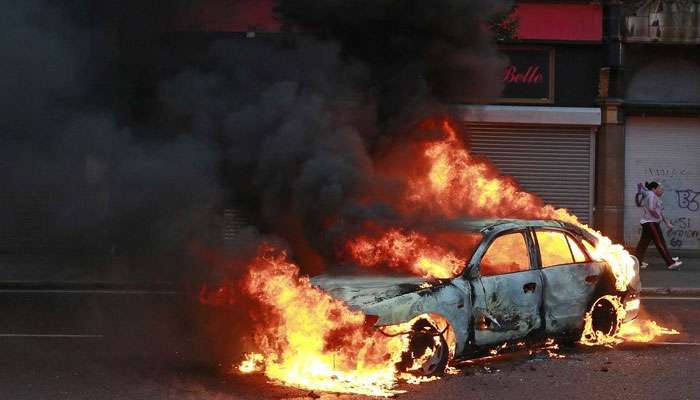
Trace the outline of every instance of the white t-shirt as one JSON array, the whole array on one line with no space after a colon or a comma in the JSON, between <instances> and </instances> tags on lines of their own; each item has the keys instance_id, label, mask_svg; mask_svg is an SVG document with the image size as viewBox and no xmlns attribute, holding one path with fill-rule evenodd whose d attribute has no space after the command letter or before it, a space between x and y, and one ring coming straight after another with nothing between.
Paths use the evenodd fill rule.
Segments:
<instances>
[{"instance_id":1,"label":"white t-shirt","mask_svg":"<svg viewBox=\"0 0 700 400\"><path fill-rule=\"evenodd\" d=\"M645 191L645 196L642 202L643 211L643 215L640 221L642 224L651 222L658 223L663 220L663 204L660 198L659 198L652 190Z\"/></svg>"}]
</instances>

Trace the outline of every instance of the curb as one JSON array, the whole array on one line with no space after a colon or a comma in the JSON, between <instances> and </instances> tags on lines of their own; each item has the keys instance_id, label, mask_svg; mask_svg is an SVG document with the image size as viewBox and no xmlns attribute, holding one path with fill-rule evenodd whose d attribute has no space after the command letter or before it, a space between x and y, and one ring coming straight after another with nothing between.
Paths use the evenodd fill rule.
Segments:
<instances>
[{"instance_id":1,"label":"curb","mask_svg":"<svg viewBox=\"0 0 700 400\"><path fill-rule=\"evenodd\" d=\"M643 287L641 293L642 296L681 296L696 297L700 297L700 288L696 287Z\"/></svg>"}]
</instances>

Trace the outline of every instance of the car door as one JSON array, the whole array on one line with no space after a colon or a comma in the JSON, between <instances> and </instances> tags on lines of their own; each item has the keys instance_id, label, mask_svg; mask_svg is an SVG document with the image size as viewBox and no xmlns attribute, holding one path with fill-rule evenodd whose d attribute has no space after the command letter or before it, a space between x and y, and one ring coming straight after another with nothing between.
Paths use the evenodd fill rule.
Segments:
<instances>
[{"instance_id":1,"label":"car door","mask_svg":"<svg viewBox=\"0 0 700 400\"><path fill-rule=\"evenodd\" d=\"M474 339L476 345L484 345L522 338L532 331L542 326L540 312L542 300L542 281L534 260L533 243L526 229L506 231L495 237L483 251L478 263L478 274L472 276L470 282L474 296Z\"/></svg>"},{"instance_id":2,"label":"car door","mask_svg":"<svg viewBox=\"0 0 700 400\"><path fill-rule=\"evenodd\" d=\"M581 328L583 323L583 317L603 271L603 266L599 263L591 260L583 250L580 242L568 232L552 229L534 229L534 236L538 252L538 263L541 269L544 283L544 292L543 296L544 306L545 325L547 333L563 333L575 331Z\"/></svg>"}]
</instances>

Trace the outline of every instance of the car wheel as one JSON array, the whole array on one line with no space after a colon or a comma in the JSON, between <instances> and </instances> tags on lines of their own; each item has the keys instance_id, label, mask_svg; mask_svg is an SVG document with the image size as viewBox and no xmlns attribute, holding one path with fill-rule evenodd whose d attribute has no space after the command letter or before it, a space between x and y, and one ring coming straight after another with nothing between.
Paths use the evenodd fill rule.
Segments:
<instances>
[{"instance_id":1,"label":"car wheel","mask_svg":"<svg viewBox=\"0 0 700 400\"><path fill-rule=\"evenodd\" d=\"M449 347L444 335L446 329L441 332L427 319L420 318L412 326L411 332L409 334L409 343L407 349L402 355L401 360L397 365L398 370L402 372L407 372L419 376L429 377L443 375L449 360Z\"/></svg>"},{"instance_id":2,"label":"car wheel","mask_svg":"<svg viewBox=\"0 0 700 400\"><path fill-rule=\"evenodd\" d=\"M586 322L582 341L590 343L604 344L608 342L608 339L613 339L618 333L624 318L620 313L624 310L621 300L618 296L607 295L599 298L593 303L586 318L591 320Z\"/></svg>"}]
</instances>

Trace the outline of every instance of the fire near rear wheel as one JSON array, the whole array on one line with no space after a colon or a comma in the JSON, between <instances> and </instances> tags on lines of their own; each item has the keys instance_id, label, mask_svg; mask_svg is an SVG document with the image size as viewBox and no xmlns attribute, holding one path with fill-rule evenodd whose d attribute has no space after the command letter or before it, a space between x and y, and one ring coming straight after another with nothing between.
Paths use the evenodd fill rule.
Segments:
<instances>
[{"instance_id":1,"label":"fire near rear wheel","mask_svg":"<svg viewBox=\"0 0 700 400\"><path fill-rule=\"evenodd\" d=\"M624 308L619 297L611 295L607 295L599 298L593 303L588 314L590 319L590 326L585 329L583 341L588 343L603 344L609 343L609 340L615 337L619 331L624 318Z\"/></svg>"},{"instance_id":2,"label":"fire near rear wheel","mask_svg":"<svg viewBox=\"0 0 700 400\"><path fill-rule=\"evenodd\" d=\"M428 320L424 318L419 318L412 326L411 332L409 334L409 344L407 349L402 355L401 361L397 365L398 370L402 372L407 372L419 376L429 377L443 375L449 360L449 349L448 344L444 336L445 330L441 332Z\"/></svg>"},{"instance_id":3,"label":"fire near rear wheel","mask_svg":"<svg viewBox=\"0 0 700 400\"><path fill-rule=\"evenodd\" d=\"M617 315L617 310L610 300L606 298L602 298L595 302L591 309L592 315L592 324L594 331L601 332L607 336L614 336L619 329L619 325Z\"/></svg>"}]
</instances>

